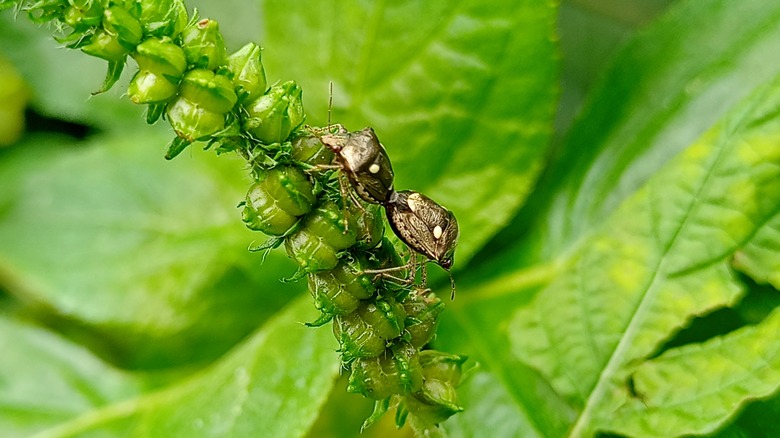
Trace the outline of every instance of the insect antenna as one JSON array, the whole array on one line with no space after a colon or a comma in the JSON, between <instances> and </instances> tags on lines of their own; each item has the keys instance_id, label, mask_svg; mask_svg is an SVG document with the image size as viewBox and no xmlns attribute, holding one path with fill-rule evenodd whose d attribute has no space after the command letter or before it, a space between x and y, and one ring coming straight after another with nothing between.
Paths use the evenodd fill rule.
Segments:
<instances>
[{"instance_id":1,"label":"insect antenna","mask_svg":"<svg viewBox=\"0 0 780 438\"><path fill-rule=\"evenodd\" d=\"M454 300L456 291L456 286L453 275L452 275L451 271L447 270L447 271L449 275L451 286L451 301Z\"/></svg>"}]
</instances>

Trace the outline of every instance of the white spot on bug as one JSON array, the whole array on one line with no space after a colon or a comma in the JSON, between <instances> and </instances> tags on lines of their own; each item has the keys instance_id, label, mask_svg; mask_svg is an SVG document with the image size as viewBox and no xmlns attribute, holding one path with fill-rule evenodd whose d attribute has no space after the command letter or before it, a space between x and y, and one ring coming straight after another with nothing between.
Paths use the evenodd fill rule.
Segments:
<instances>
[{"instance_id":1,"label":"white spot on bug","mask_svg":"<svg viewBox=\"0 0 780 438\"><path fill-rule=\"evenodd\" d=\"M376 174L379 172L380 168L380 167L378 164L374 163L368 169L371 174Z\"/></svg>"},{"instance_id":2,"label":"white spot on bug","mask_svg":"<svg viewBox=\"0 0 780 438\"><path fill-rule=\"evenodd\" d=\"M443 232L442 228L438 225L434 228L433 233L435 239L439 239L442 236Z\"/></svg>"},{"instance_id":3,"label":"white spot on bug","mask_svg":"<svg viewBox=\"0 0 780 438\"><path fill-rule=\"evenodd\" d=\"M407 200L407 204L412 212L416 212L418 202L420 202L420 195L416 193L413 193L408 196Z\"/></svg>"}]
</instances>

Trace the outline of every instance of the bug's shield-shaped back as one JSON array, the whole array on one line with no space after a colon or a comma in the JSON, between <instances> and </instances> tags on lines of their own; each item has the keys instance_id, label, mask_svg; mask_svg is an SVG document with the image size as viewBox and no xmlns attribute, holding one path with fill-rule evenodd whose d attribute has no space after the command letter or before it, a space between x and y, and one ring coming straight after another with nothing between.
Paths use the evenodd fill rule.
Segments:
<instances>
[{"instance_id":1,"label":"bug's shield-shaped back","mask_svg":"<svg viewBox=\"0 0 780 438\"><path fill-rule=\"evenodd\" d=\"M338 161L358 195L365 201L370 203L381 204L387 201L393 191L393 183L394 175L388 155L372 128L368 127L360 131L322 136L322 142L336 153Z\"/></svg>"},{"instance_id":2,"label":"bug's shield-shaped back","mask_svg":"<svg viewBox=\"0 0 780 438\"><path fill-rule=\"evenodd\" d=\"M387 214L389 223L398 236L402 240L414 250L425 255L446 269L451 268L459 234L457 222L453 213L421 194L413 191L401 191L392 196L386 207Z\"/></svg>"}]
</instances>

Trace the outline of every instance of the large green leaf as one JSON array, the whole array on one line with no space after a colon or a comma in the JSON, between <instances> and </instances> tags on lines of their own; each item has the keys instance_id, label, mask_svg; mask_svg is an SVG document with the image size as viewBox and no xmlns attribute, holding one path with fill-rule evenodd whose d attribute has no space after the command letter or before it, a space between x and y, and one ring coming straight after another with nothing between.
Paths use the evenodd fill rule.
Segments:
<instances>
[{"instance_id":1,"label":"large green leaf","mask_svg":"<svg viewBox=\"0 0 780 438\"><path fill-rule=\"evenodd\" d=\"M262 235L249 233L242 225L237 207L249 182L240 160L192 152L194 157L167 162L160 157L167 139L150 130L132 137L101 137L86 144L63 146L64 138L40 136L30 138L0 158L0 168L5 188L0 195L0 271L4 285L41 318L87 339L105 355L128 366L155 367L211 358L226 350L304 286L279 284L280 272L294 272L294 268L285 257L275 254L261 267L261 257L245 250L252 239L263 239Z\"/></svg>"},{"instance_id":2,"label":"large green leaf","mask_svg":"<svg viewBox=\"0 0 780 438\"><path fill-rule=\"evenodd\" d=\"M759 283L777 286L778 247L777 185L776 122L777 91L753 93L780 70L773 57L780 48L779 6L768 1L687 0L629 44L603 79L528 205L458 279L459 297L445 312L437 344L449 351L470 353L483 368L462 384L460 395L467 410L446 423L453 437L489 431L506 436L557 436L609 431L638 436L709 432L731 420L750 400L777 392L777 300L760 303L756 325L739 328L738 317L716 339L683 340L702 318L723 306L733 306ZM26 304L21 308L74 338L119 349L125 364L159 366L212 358L276 309L285 298L274 283L285 268L272 258L264 268L242 250L253 237L242 231L234 206L246 187L236 163L213 169L199 153L184 172L167 180L164 174L183 165L164 163L146 151L126 152L132 143L164 144L152 134L121 141L105 136L82 149L32 148L55 141L42 137L0 157L0 243L3 284ZM463 226L462 254L468 259L513 216L534 179L549 132L553 97L552 6L537 1L485 4L338 4L270 2L265 11L268 28L264 56L271 80L298 79L304 86L310 123L324 124L328 78L335 80L335 120L355 129L369 123L377 128L393 159L400 187L420 190L455 210ZM303 319L304 300L237 351L180 386L91 412L48 432L120 435L245 435L300 436L314 418L334 376L335 356L327 330L297 332L287 322ZM722 434L752 433L775 412L776 397L749 406ZM231 384L246 377L263 387L256 401ZM291 388L295 380L263 381L268 376L312 379L311 394ZM99 126L112 126L113 108L95 116ZM228 24L221 22L235 36L258 31ZM132 221L111 220L102 232L95 218L131 217ZM265 368L270 357L287 370ZM67 97L53 93L43 108ZM275 404L293 398L292 409ZM734 104L754 94L739 110ZM154 229L139 231L126 223ZM86 279L75 273L84 265Z\"/></svg>"},{"instance_id":3,"label":"large green leaf","mask_svg":"<svg viewBox=\"0 0 780 438\"><path fill-rule=\"evenodd\" d=\"M739 2L700 1L680 3L658 22L644 30L621 51L588 102L553 165L514 224L495 238L459 278L459 297L445 312L438 345L448 350L469 352L492 373L510 396L506 409L516 409L529 419L536 434L561 437L579 420L579 432L609 428L612 391L628 399L635 383L632 366L665 350L661 346L698 315L739 301L744 285L730 268L730 260L753 254L767 267L777 266L757 250L762 236L770 236L773 210L778 203L773 165L758 162L777 158L768 91L756 92L780 72L780 64L765 61L780 49L779 5L766 1ZM696 182L696 153L726 148L742 151L742 156L724 156L722 167L730 163L720 187L704 184L697 226L682 221L680 209L686 205L684 188ZM707 423L710 431L735 414L735 407L771 392L778 382L769 380L765 388L751 387L731 394L731 409L720 406L719 420ZM687 151L689 164L659 170L681 150ZM682 227L672 252L660 244L676 226ZM536 372L507 359L507 355L533 366ZM466 402L486 402L486 398L474 393ZM735 105L752 94L751 101L735 111ZM617 344L624 347L607 368ZM753 158L748 140L758 145ZM643 435L647 431L625 430L620 432ZM510 339L515 354L505 352ZM734 184L733 192L720 190ZM516 435L530 433L518 428ZM559 396L550 394L549 384Z\"/></svg>"},{"instance_id":4,"label":"large green leaf","mask_svg":"<svg viewBox=\"0 0 780 438\"><path fill-rule=\"evenodd\" d=\"M100 436L165 437L304 436L328 394L338 370L338 360L333 353L335 342L328 330L307 328L298 322L315 316L308 299L300 299L276 316L244 343L203 371L172 386L134 398L126 398L137 388L117 377L115 372L89 358L74 355L72 346L58 346L51 340L38 349L54 359L40 364L26 373L25 362L40 360L28 353L29 346L7 350L18 360L3 365L1 380L13 380L13 386L0 386L0 397L13 400L15 408L19 406L12 397L21 395L33 399L29 410L35 415L24 419L20 412L3 409L0 413L0 425L16 423L39 431L38 437ZM42 376L49 376L57 389L59 398L54 400L50 391L45 397L37 381ZM48 406L54 407L48 418L41 410ZM18 429L7 429L0 431L5 436ZM25 385L35 388L36 392L24 392ZM80 360L78 368L71 364Z\"/></svg>"},{"instance_id":5,"label":"large green leaf","mask_svg":"<svg viewBox=\"0 0 780 438\"><path fill-rule=\"evenodd\" d=\"M780 64L766 61L780 50L780 3L767 0L732 2L726 0L682 1L659 21L632 40L616 57L591 95L552 164L524 210L507 231L496 239L497 246L508 247L505 257L519 259L532 250L538 257L549 259L570 248L581 236L603 220L668 160L688 146L739 101L780 72ZM517 239L526 243L516 245Z\"/></svg>"},{"instance_id":6,"label":"large green leaf","mask_svg":"<svg viewBox=\"0 0 780 438\"><path fill-rule=\"evenodd\" d=\"M134 397L143 390L142 382L135 377L114 369L98 360L82 347L77 346L50 332L10 319L4 315L0 317L0 349L2 356L0 363L0 436L28 436L35 432L122 400Z\"/></svg>"},{"instance_id":7,"label":"large green leaf","mask_svg":"<svg viewBox=\"0 0 780 438\"><path fill-rule=\"evenodd\" d=\"M776 85L759 93L715 127L629 199L567 259L561 273L531 304L517 313L510 331L516 354L545 373L555 388L582 409L571 435L576 436L606 429L632 435L668 436L712 431L746 399L769 394L780 387L780 356L776 337L778 320L775 315L759 325L704 344L670 350L661 357L645 362L665 341L697 315L705 314L719 307L734 305L743 290L729 269L731 257L776 213L780 201L780 122L775 117L780 106L780 86ZM631 395L626 383L631 375L642 400Z\"/></svg>"},{"instance_id":8,"label":"large green leaf","mask_svg":"<svg viewBox=\"0 0 780 438\"><path fill-rule=\"evenodd\" d=\"M347 2L289 1L265 1L265 61L270 79L296 79L304 89L309 123L326 124L328 81L333 81L333 120L355 130L371 124L388 149L396 175L396 188L419 190L456 212L461 228L459 259L466 260L508 221L533 185L551 132L557 80L553 38L556 7L550 2L495 0L490 1L430 2L408 1L387 3L356 0Z\"/></svg>"}]
</instances>

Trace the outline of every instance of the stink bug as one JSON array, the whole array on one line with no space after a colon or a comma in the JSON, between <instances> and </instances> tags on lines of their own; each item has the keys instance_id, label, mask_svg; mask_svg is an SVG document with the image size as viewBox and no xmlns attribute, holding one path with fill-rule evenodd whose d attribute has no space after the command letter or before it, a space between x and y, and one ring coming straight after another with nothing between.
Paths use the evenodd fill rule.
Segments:
<instances>
[{"instance_id":1,"label":"stink bug","mask_svg":"<svg viewBox=\"0 0 780 438\"><path fill-rule=\"evenodd\" d=\"M400 239L415 251L424 255L447 270L451 268L459 234L458 225L454 214L424 195L413 191L394 192L385 206L388 220L393 230Z\"/></svg>"},{"instance_id":2,"label":"stink bug","mask_svg":"<svg viewBox=\"0 0 780 438\"><path fill-rule=\"evenodd\" d=\"M426 196L414 191L401 191L392 193L388 200L384 205L389 224L397 236L414 251L423 255L441 266L449 272L452 266L459 233L457 221L453 213L438 204ZM376 273L385 273L398 268L390 268L372 271ZM452 289L452 297L454 297L455 289L454 282L450 274ZM400 268L404 269L415 264L414 257L409 265ZM423 284L425 284L425 270L423 264Z\"/></svg>"},{"instance_id":3,"label":"stink bug","mask_svg":"<svg viewBox=\"0 0 780 438\"><path fill-rule=\"evenodd\" d=\"M393 183L394 175L388 155L372 128L368 127L360 131L322 135L321 141L336 154L336 159L339 168L343 170L359 197L366 202L376 204L383 204L388 201L393 191Z\"/></svg>"}]
</instances>

